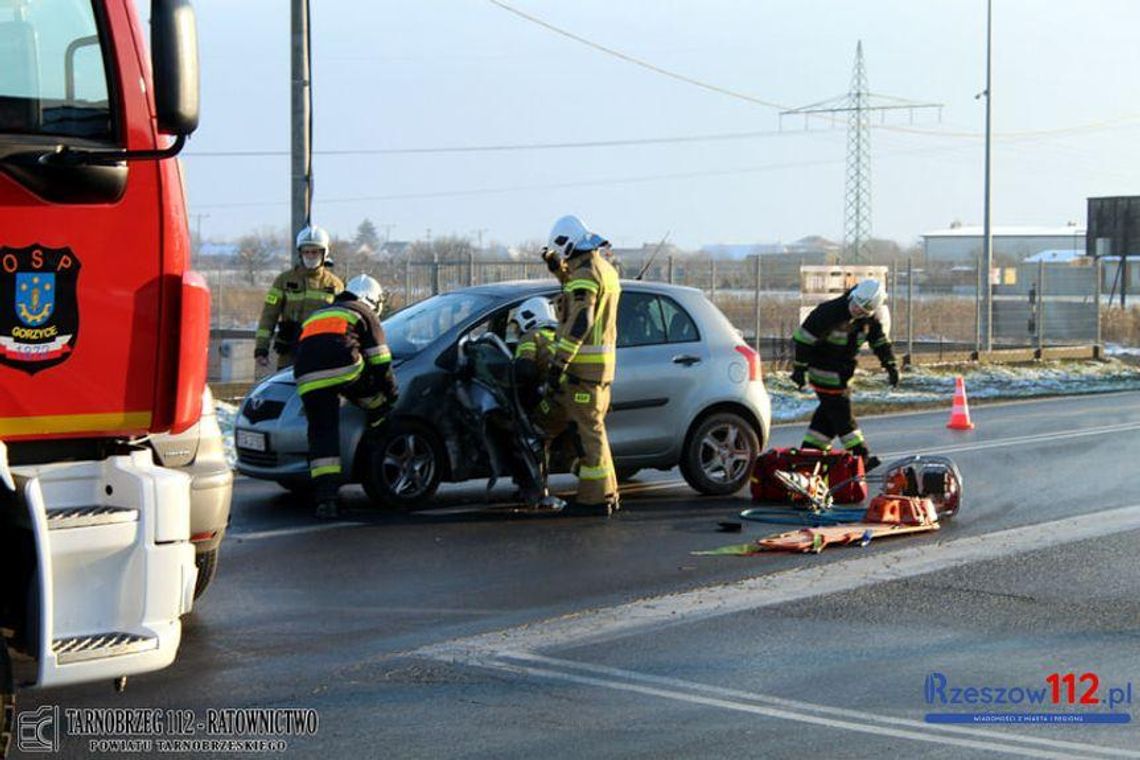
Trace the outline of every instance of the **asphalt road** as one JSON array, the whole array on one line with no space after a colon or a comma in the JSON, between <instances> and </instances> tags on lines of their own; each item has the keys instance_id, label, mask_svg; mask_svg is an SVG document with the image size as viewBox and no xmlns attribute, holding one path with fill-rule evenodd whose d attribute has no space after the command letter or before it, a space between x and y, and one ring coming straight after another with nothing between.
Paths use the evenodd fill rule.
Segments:
<instances>
[{"instance_id":1,"label":"asphalt road","mask_svg":"<svg viewBox=\"0 0 1140 760\"><path fill-rule=\"evenodd\" d=\"M1111 712L1136 719L1132 681L1140 681L1140 571L1136 558L1140 519L1136 458L1140 434L1140 392L984 406L973 410L974 432L946 431L947 411L864 418L863 427L878 454L945 453L957 460L967 484L963 512L938 533L874 542L866 548L833 548L820 555L694 556L690 552L750 540L785 528L746 522L743 534L720 534L715 526L749 506L746 492L723 499L698 498L674 472L647 474L625 487L622 513L612 518L512 518L482 507L479 485L446 489L429 512L395 517L372 512L358 488L344 492L351 511L340 524L314 524L305 506L274 486L245 479L237 481L233 521L214 584L187 619L179 660L166 671L133 679L123 695L104 684L21 694L21 711L38 707L155 707L194 711L195 719L224 708L312 708L320 717L316 735L285 736L288 757L767 757L971 756L1140 757L1135 724L933 724L923 720L928 713L1049 712L1087 721ZM64 735L60 755L91 758L89 739ZM795 445L804 429L799 424L775 428L774 445ZM1028 691L1046 690L1045 704L1009 703ZM1006 704L978 704L984 686L993 700L1000 689ZM1053 673L1061 705L1051 705Z\"/></svg>"}]
</instances>

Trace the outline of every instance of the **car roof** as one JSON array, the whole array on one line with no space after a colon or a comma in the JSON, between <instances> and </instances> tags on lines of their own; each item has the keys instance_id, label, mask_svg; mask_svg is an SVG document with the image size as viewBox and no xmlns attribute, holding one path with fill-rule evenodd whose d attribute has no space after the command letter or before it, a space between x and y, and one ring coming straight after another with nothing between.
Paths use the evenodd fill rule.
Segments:
<instances>
[{"instance_id":1,"label":"car roof","mask_svg":"<svg viewBox=\"0 0 1140 760\"><path fill-rule=\"evenodd\" d=\"M525 297L557 288L557 283L550 278L542 279L512 280L461 288L449 292L466 292L482 294L504 300L516 297ZM646 281L623 279L621 283L622 290L640 291L645 290L661 293L688 293L701 292L695 288L656 281Z\"/></svg>"}]
</instances>

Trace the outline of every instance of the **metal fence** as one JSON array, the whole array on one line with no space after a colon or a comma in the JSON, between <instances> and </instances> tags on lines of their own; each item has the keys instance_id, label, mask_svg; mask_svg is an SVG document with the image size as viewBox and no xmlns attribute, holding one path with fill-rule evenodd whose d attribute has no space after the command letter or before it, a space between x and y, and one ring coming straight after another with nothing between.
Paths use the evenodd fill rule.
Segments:
<instances>
[{"instance_id":1,"label":"metal fence","mask_svg":"<svg viewBox=\"0 0 1140 760\"><path fill-rule=\"evenodd\" d=\"M790 359L790 335L800 321L799 271L783 265L776 257L755 257L745 260L669 256L653 260L632 258L616 262L623 277L667 282L697 288L719 307L743 336L768 362ZM1044 351L1045 347L1101 344L1100 265L1038 264L1022 264L1013 281L993 287L993 348ZM910 355L955 352L981 353L984 313L976 269L959 273L957 283L921 284L910 261L889 266L887 287L893 316L893 336L899 353ZM438 293L486 283L551 277L541 261L479 260L473 256L461 261L392 261L359 263L340 275L345 278L364 272L376 277L386 288L389 309L396 309ZM221 271L205 272L214 294L215 313L210 370L212 381L248 381L254 379L253 334L265 290L276 272L241 273Z\"/></svg>"}]
</instances>

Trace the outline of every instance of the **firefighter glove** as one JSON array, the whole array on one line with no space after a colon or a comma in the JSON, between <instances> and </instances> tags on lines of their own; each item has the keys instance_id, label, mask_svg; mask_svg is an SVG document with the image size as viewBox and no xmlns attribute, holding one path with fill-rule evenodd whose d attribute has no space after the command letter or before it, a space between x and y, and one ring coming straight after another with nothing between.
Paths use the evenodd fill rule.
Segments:
<instances>
[{"instance_id":1,"label":"firefighter glove","mask_svg":"<svg viewBox=\"0 0 1140 760\"><path fill-rule=\"evenodd\" d=\"M557 272L560 268L561 261L558 252L545 247L543 247L541 251L541 256L548 268L552 273Z\"/></svg>"}]
</instances>

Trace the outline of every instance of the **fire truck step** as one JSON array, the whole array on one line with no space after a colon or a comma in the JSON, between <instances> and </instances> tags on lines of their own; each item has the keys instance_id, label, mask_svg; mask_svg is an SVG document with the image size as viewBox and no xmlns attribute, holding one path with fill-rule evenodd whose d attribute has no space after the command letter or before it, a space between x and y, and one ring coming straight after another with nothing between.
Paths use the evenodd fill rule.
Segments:
<instances>
[{"instance_id":1,"label":"fire truck step","mask_svg":"<svg viewBox=\"0 0 1140 760\"><path fill-rule=\"evenodd\" d=\"M57 639L52 642L52 650L60 664L79 662L136 653L156 649L158 645L157 637L140 635L122 632L109 632L105 633Z\"/></svg>"},{"instance_id":2,"label":"fire truck step","mask_svg":"<svg viewBox=\"0 0 1140 760\"><path fill-rule=\"evenodd\" d=\"M91 527L96 526L132 522L138 521L139 511L133 508L97 505L93 506L48 510L46 514L49 530L56 530Z\"/></svg>"}]
</instances>

